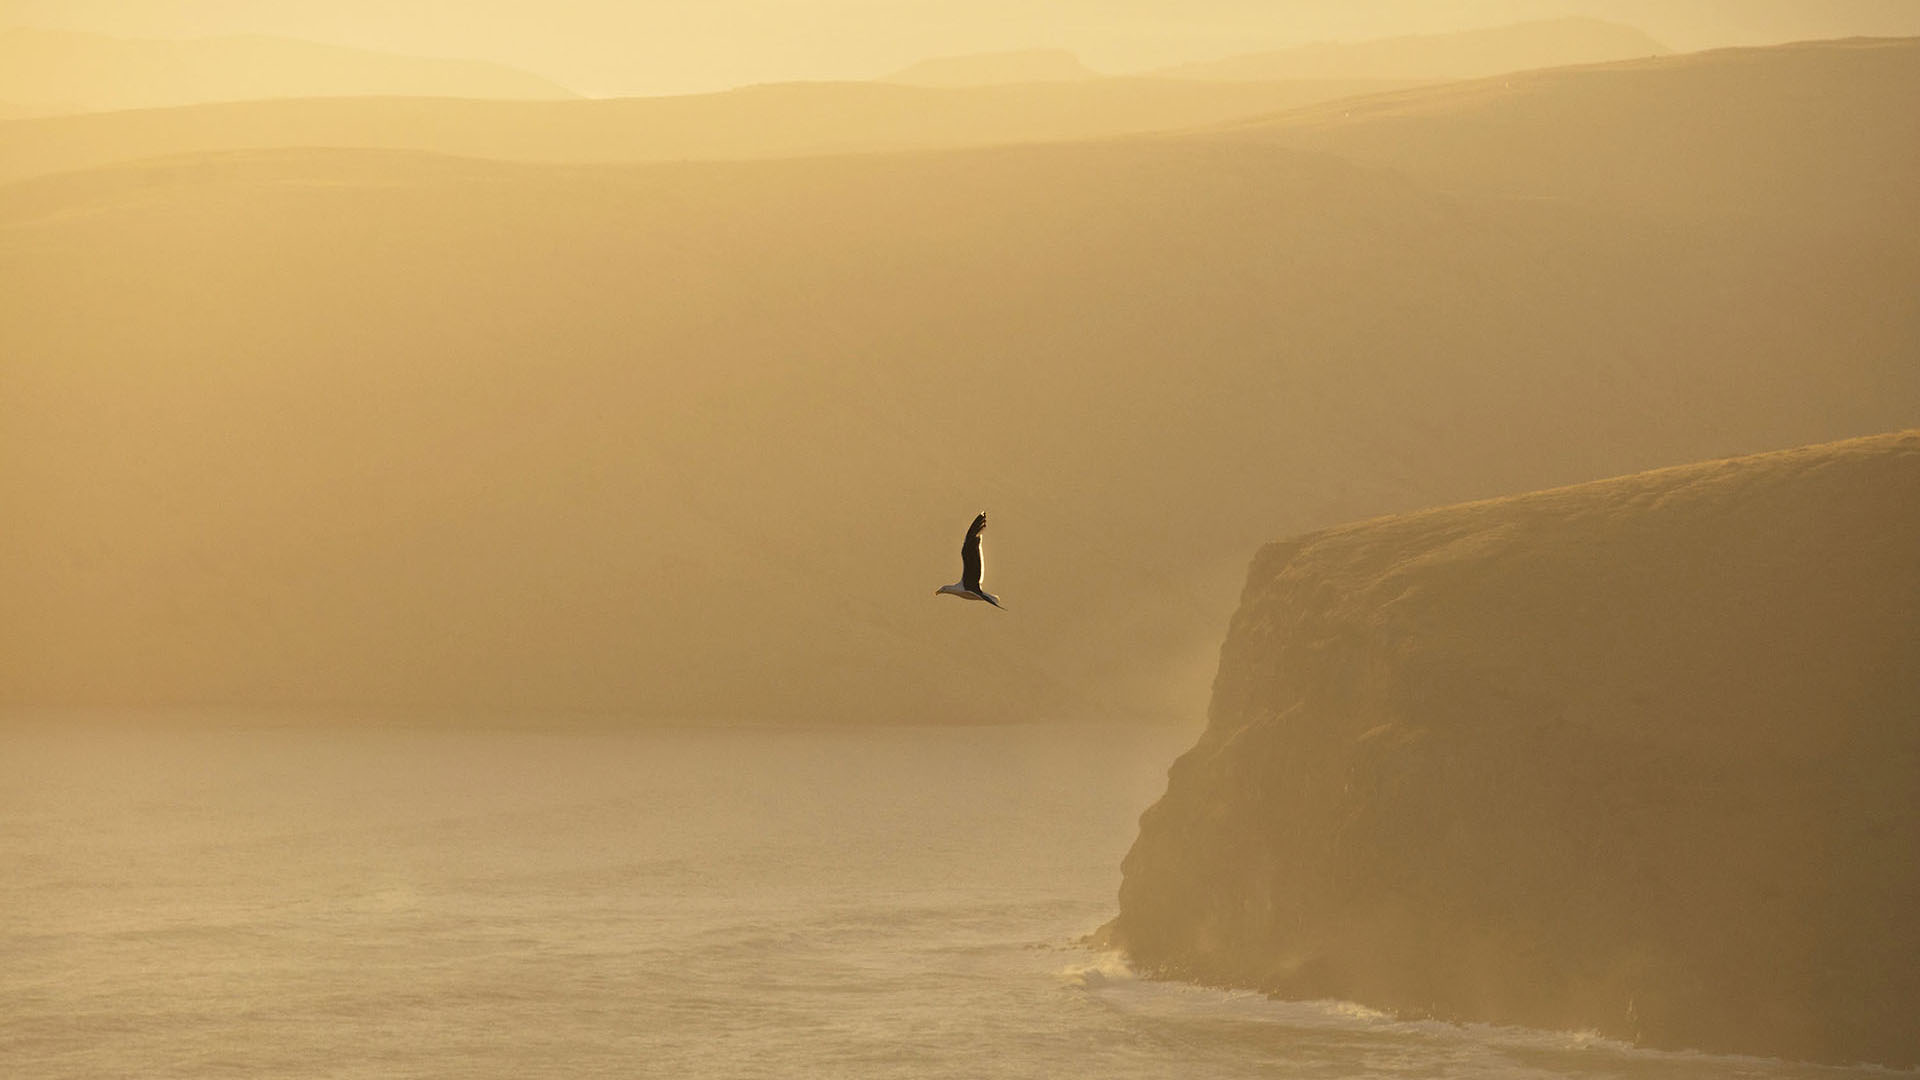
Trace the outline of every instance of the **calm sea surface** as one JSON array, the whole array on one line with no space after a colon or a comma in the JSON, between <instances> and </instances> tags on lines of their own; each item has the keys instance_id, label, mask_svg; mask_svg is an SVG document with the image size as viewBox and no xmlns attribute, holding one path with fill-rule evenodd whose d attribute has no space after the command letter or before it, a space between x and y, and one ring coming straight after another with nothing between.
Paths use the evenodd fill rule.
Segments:
<instances>
[{"instance_id":1,"label":"calm sea surface","mask_svg":"<svg viewBox=\"0 0 1920 1080\"><path fill-rule=\"evenodd\" d=\"M1028 728L538 734L376 730L59 730L0 729L0 1076L11 1078L1054 1077L1833 1077L1889 1074L1639 1051L1581 1035L1394 1020L1339 1003L1290 1004L1135 979L1115 959L1072 944L1114 914L1120 860L1189 732Z\"/></svg>"}]
</instances>

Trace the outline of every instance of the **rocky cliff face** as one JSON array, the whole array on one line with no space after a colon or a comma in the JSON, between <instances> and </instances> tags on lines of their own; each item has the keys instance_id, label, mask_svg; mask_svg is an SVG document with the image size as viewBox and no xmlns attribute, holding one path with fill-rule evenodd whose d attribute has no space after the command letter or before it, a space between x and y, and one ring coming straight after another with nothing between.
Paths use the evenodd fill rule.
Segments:
<instances>
[{"instance_id":1,"label":"rocky cliff face","mask_svg":"<svg viewBox=\"0 0 1920 1080\"><path fill-rule=\"evenodd\" d=\"M1654 1046L1907 1065L1920 1056L1920 756L1920 431L1663 470L1587 485L1361 523L1271 545L1258 555L1221 656L1207 731L1177 763L1126 861L1114 936L1139 966L1162 975L1269 990L1287 998L1341 998L1412 1014L1601 1032Z\"/></svg>"}]
</instances>

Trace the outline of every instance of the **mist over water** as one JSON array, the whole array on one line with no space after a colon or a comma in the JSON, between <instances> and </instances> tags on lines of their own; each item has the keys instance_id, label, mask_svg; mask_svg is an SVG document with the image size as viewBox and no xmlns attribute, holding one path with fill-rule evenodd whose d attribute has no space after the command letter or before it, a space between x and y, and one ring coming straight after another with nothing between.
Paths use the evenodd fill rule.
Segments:
<instances>
[{"instance_id":1,"label":"mist over water","mask_svg":"<svg viewBox=\"0 0 1920 1080\"><path fill-rule=\"evenodd\" d=\"M1286 1003L1137 979L1112 957L1074 944L1114 913L1120 859L1191 730L919 727L881 730L655 731L609 734L355 730L10 730L0 746L0 1073L36 1077L1112 1076L1116 1077L1841 1076L1852 1073L1756 1060L1640 1052L1590 1037L1395 1020L1351 1005Z\"/></svg>"},{"instance_id":2,"label":"mist over water","mask_svg":"<svg viewBox=\"0 0 1920 1080\"><path fill-rule=\"evenodd\" d=\"M718 5L442 0L0 0L0 1079L497 1077L1750 1078L1920 1075L1920 352L1920 0L1054 0L734 0ZM1004 611L930 595L956 577Z\"/></svg>"}]
</instances>

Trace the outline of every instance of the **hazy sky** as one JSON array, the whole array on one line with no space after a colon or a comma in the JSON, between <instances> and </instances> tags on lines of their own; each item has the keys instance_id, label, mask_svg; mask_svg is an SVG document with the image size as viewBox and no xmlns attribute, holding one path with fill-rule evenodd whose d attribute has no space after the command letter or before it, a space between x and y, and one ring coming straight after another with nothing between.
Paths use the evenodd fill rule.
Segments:
<instances>
[{"instance_id":1,"label":"hazy sky","mask_svg":"<svg viewBox=\"0 0 1920 1080\"><path fill-rule=\"evenodd\" d=\"M1319 40L1460 29L1554 15L1587 14L1632 23L1676 48L1863 33L1920 35L1920 0L1354 0L827 0L183 0L0 0L0 27L15 25L93 30L133 36L190 36L239 33L283 35L425 55L475 57L515 64L592 94L683 92L786 79L866 78L936 55L1044 46L1072 48L1095 69L1116 72Z\"/></svg>"}]
</instances>

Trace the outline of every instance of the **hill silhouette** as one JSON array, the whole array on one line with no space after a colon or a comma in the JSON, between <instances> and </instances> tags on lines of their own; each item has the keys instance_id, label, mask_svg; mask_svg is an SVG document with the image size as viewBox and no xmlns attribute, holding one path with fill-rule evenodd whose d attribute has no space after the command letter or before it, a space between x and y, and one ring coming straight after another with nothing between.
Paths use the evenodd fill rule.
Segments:
<instances>
[{"instance_id":1,"label":"hill silhouette","mask_svg":"<svg viewBox=\"0 0 1920 1080\"><path fill-rule=\"evenodd\" d=\"M0 124L0 180L184 153L310 147L412 150L519 161L612 162L738 159L1055 141L1171 129L1200 128L1395 86L1377 81L1335 80L1232 85L1145 79L1099 80L953 89L870 83L802 83L759 86L713 94L562 102L488 101L407 98L265 101L34 119Z\"/></svg>"},{"instance_id":2,"label":"hill silhouette","mask_svg":"<svg viewBox=\"0 0 1920 1080\"><path fill-rule=\"evenodd\" d=\"M1214 135L899 154L617 166L505 164L400 152L297 150L195 156L23 180L1 188L0 419L0 500L19 509L0 533L0 699L18 704L201 704L620 713L663 720L945 720L1189 714L1201 696L1246 550L1274 533L1723 454L1900 427L1920 414L1912 330L1920 316L1920 252L1910 245L1764 218L1729 220L1714 203L1521 198L1453 187L1257 137ZM993 512L987 580L1009 611L935 601L932 589L955 578L959 533L979 509ZM1838 56L1832 69L1795 74L1847 124L1902 131L1904 109L1855 110L1856 69ZM1829 160L1834 200L1863 188L1851 158ZM1751 112L1712 116L1745 131L1772 123L1762 94Z\"/></svg>"}]
</instances>

